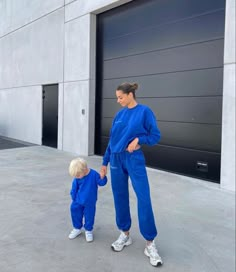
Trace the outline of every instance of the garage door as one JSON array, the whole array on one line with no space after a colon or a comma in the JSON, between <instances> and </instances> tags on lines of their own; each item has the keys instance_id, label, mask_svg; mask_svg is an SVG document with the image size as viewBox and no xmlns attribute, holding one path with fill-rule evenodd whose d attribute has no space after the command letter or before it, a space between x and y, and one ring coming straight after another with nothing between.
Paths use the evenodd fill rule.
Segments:
<instances>
[{"instance_id":1,"label":"garage door","mask_svg":"<svg viewBox=\"0 0 236 272\"><path fill-rule=\"evenodd\" d=\"M222 93L223 85L223 57L224 35L225 1L219 0L210 1L200 0L137 0L98 15L97 22L97 67L96 96L96 126L95 149L96 154L103 155L109 139L109 133L113 117L120 108L116 101L115 94L116 87L121 83L126 81L138 83L137 98L138 102L150 106L156 115L158 124L162 135L161 142L153 147L144 146L143 148L148 166L176 173L208 180L219 183L220 175L221 142Z\"/></svg>"}]
</instances>

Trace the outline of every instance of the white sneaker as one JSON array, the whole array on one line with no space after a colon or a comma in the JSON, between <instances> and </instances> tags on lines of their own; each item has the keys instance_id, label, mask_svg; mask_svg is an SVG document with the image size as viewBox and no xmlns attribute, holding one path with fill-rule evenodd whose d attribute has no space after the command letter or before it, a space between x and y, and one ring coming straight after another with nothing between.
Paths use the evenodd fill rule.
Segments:
<instances>
[{"instance_id":1,"label":"white sneaker","mask_svg":"<svg viewBox=\"0 0 236 272\"><path fill-rule=\"evenodd\" d=\"M73 239L77 237L77 236L81 234L82 230L81 232L81 229L77 229L73 228L73 229L69 235L68 237L69 239Z\"/></svg>"},{"instance_id":2,"label":"white sneaker","mask_svg":"<svg viewBox=\"0 0 236 272\"><path fill-rule=\"evenodd\" d=\"M93 235L92 231L85 231L85 237L87 242L92 242L93 240Z\"/></svg>"},{"instance_id":3,"label":"white sneaker","mask_svg":"<svg viewBox=\"0 0 236 272\"><path fill-rule=\"evenodd\" d=\"M144 254L150 258L150 261L151 265L155 266L162 265L163 262L162 261L161 257L159 255L154 241L148 245L146 245L144 252Z\"/></svg>"},{"instance_id":4,"label":"white sneaker","mask_svg":"<svg viewBox=\"0 0 236 272\"><path fill-rule=\"evenodd\" d=\"M111 248L115 251L122 251L122 249L126 246L128 246L132 244L132 240L128 234L128 236L123 232L122 231L119 237L116 241L112 243Z\"/></svg>"}]
</instances>

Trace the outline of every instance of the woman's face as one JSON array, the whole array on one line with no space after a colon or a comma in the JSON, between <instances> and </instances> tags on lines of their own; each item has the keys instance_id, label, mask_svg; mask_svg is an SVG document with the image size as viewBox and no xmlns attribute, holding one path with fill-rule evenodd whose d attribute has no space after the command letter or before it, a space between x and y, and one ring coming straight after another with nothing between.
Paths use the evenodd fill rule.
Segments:
<instances>
[{"instance_id":1,"label":"woman's face","mask_svg":"<svg viewBox=\"0 0 236 272\"><path fill-rule=\"evenodd\" d=\"M117 103L118 103L123 107L128 107L133 104L134 100L135 101L132 93L131 92L128 94L122 93L124 92L120 90L116 90Z\"/></svg>"}]
</instances>

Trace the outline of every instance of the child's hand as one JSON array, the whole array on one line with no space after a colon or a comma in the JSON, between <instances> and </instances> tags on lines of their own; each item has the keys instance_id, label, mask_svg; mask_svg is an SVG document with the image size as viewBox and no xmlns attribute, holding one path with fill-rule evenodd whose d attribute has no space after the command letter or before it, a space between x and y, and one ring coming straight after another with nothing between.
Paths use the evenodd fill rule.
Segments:
<instances>
[{"instance_id":1,"label":"child's hand","mask_svg":"<svg viewBox=\"0 0 236 272\"><path fill-rule=\"evenodd\" d=\"M102 166L100 172L100 176L102 180L106 175L107 173L107 167L106 166Z\"/></svg>"}]
</instances>

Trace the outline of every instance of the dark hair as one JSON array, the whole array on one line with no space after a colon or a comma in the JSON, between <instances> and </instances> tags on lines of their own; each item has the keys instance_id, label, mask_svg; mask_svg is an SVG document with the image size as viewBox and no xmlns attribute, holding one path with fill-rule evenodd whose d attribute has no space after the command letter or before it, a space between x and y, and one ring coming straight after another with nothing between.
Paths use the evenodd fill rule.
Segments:
<instances>
[{"instance_id":1,"label":"dark hair","mask_svg":"<svg viewBox=\"0 0 236 272\"><path fill-rule=\"evenodd\" d=\"M130 83L126 82L121 84L117 87L117 90L119 90L126 94L129 94L130 92L132 93L134 98L136 97L135 94L135 92L138 88L138 84L136 83Z\"/></svg>"}]
</instances>

